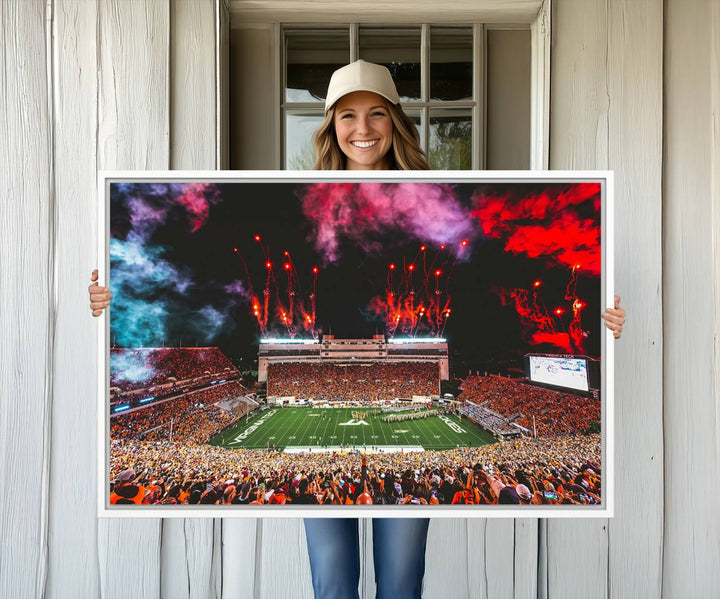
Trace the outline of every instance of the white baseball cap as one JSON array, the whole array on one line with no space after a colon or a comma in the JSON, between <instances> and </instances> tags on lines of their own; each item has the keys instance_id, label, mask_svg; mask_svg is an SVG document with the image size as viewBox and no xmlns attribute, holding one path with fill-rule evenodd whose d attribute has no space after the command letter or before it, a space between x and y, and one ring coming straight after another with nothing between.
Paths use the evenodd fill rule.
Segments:
<instances>
[{"instance_id":1,"label":"white baseball cap","mask_svg":"<svg viewBox=\"0 0 720 599\"><path fill-rule=\"evenodd\" d=\"M369 91L381 95L393 104L398 104L400 99L395 84L389 71L385 66L358 60L336 70L333 74L329 83L325 105L326 112L343 96L356 91Z\"/></svg>"}]
</instances>

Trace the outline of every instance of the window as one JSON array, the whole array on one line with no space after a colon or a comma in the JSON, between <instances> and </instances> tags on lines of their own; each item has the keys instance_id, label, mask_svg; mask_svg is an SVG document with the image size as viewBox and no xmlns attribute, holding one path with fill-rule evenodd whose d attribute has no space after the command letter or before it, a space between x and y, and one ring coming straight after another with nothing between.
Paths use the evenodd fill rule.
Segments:
<instances>
[{"instance_id":1,"label":"window","mask_svg":"<svg viewBox=\"0 0 720 599\"><path fill-rule=\"evenodd\" d=\"M536 155L535 167L541 168L540 158L546 150L547 104L547 65L542 60L546 51L541 44L531 45L531 37L542 38L529 24L503 25L472 24L468 25L289 24L284 26L271 22L235 24L230 37L229 126L229 149L230 169L309 169L315 161L311 137L324 115L324 97L331 74L337 68L359 58L387 65L393 74L406 111L415 122L432 168L442 169L528 169L531 163L531 114L535 120L533 148ZM531 66L535 71L535 87L531 89Z\"/></svg>"},{"instance_id":2,"label":"window","mask_svg":"<svg viewBox=\"0 0 720 599\"><path fill-rule=\"evenodd\" d=\"M444 26L424 25L383 27L360 25L342 27L303 29L289 28L283 29L283 88L282 99L284 168L303 170L311 168L314 160L311 136L324 117L324 97L331 74L335 69L357 58L385 65L395 80L404 110L415 122L431 167L438 169L461 169L480 168L480 146L483 142L479 77L484 73L484 65L479 64L479 46L483 43L482 26Z\"/></svg>"}]
</instances>

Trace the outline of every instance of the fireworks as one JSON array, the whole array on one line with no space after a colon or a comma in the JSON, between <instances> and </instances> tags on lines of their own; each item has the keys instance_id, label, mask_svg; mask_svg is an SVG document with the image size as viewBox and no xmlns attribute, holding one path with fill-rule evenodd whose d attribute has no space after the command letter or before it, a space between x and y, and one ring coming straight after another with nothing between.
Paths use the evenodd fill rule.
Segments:
<instances>
[{"instance_id":1,"label":"fireworks","mask_svg":"<svg viewBox=\"0 0 720 599\"><path fill-rule=\"evenodd\" d=\"M389 338L399 335L415 337L419 335L441 337L451 312L449 286L451 272L458 258L458 254L453 255L445 251L446 244L441 244L434 250L427 244L421 244L413 259L403 258L404 267L396 277L396 263L390 263L388 267L387 282L384 294L374 297L370 302L370 310L384 319L386 332ZM467 247L467 239L459 243L463 248Z\"/></svg>"},{"instance_id":2,"label":"fireworks","mask_svg":"<svg viewBox=\"0 0 720 599\"><path fill-rule=\"evenodd\" d=\"M422 244L414 258L403 257L400 267L394 262L388 263L385 291L370 299L369 312L384 319L386 334L391 338L398 334L409 336L442 336L451 313L449 287L450 275L459 255ZM273 330L280 330L291 339L299 335L309 335L316 339L320 333L316 313L319 270L317 266L297 268L288 249L282 252L283 261L276 261L268 246L264 244L260 235L254 235L260 250L265 276L258 275L260 268L249 268L246 258L237 246L231 249L242 265L245 280L242 285L250 304L249 311L264 336ZM282 277L277 276L275 264L286 274Z\"/></svg>"},{"instance_id":3,"label":"fireworks","mask_svg":"<svg viewBox=\"0 0 720 599\"><path fill-rule=\"evenodd\" d=\"M589 334L582 328L581 313L587 304L576 296L577 281L577 265L571 269L571 278L567 285L564 298L569 304L572 314L572 318L566 330L564 330L563 316L567 311L565 307L559 305L554 308L551 315L538 291L540 284L539 279L533 282L531 289L496 289L504 305L513 305L525 330L525 335L528 341L534 344L548 343L557 347L568 353L584 353L584 342Z\"/></svg>"},{"instance_id":4,"label":"fireworks","mask_svg":"<svg viewBox=\"0 0 720 599\"><path fill-rule=\"evenodd\" d=\"M274 265L269 247L263 243L261 235L255 234L253 239L259 246L266 273L262 290L262 301L258 295L246 260L236 246L232 249L242 262L249 292L252 317L256 320L262 335L267 335L269 329L277 325L282 328L291 339L302 332L308 333L316 339L319 333L316 329L316 296L319 268L315 265L309 270L312 276L312 292L307 297L303 293L301 282L302 277L296 268L288 249L282 252L282 269L287 275L280 282L275 275Z\"/></svg>"}]
</instances>

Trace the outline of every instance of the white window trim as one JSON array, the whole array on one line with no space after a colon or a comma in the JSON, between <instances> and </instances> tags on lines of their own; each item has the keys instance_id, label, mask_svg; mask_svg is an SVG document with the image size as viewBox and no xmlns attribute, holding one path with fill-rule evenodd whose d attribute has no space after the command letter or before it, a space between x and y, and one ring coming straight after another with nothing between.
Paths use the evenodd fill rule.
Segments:
<instances>
[{"instance_id":1,"label":"white window trim","mask_svg":"<svg viewBox=\"0 0 720 599\"><path fill-rule=\"evenodd\" d=\"M544 0L541 8L531 26L531 135L530 168L534 170L547 170L549 166L550 80L551 12L551 0Z\"/></svg>"},{"instance_id":2,"label":"white window trim","mask_svg":"<svg viewBox=\"0 0 720 599\"><path fill-rule=\"evenodd\" d=\"M469 23L474 22L497 23L517 23L532 24L542 7L544 0L445 0L441 3L431 3L426 0L376 0L371 3L366 0L346 0L342 3L335 0L220 0L228 3L232 26L236 28L240 23L262 22L304 23L309 22L344 23L353 21L383 23L395 23L406 22L409 14L418 23Z\"/></svg>"}]
</instances>

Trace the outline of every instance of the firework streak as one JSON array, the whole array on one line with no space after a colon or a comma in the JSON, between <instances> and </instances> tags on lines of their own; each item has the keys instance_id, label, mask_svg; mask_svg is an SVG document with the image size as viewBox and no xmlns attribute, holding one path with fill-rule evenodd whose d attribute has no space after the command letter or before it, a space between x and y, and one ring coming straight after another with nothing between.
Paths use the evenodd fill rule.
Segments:
<instances>
[{"instance_id":1,"label":"firework streak","mask_svg":"<svg viewBox=\"0 0 720 599\"><path fill-rule=\"evenodd\" d=\"M252 314L257 323L262 334L267 335L269 323L279 324L292 339L304 331L316 339L319 332L316 328L316 299L318 267L314 266L309 270L312 277L312 292L306 295L303 292L300 275L288 250L283 250L281 264L285 275L276 277L275 272L275 262L271 259L270 248L264 244L262 236L256 233L253 238L260 248L266 273L261 298L256 292L248 268L246 260L235 246L233 250L241 261L246 275Z\"/></svg>"}]
</instances>

